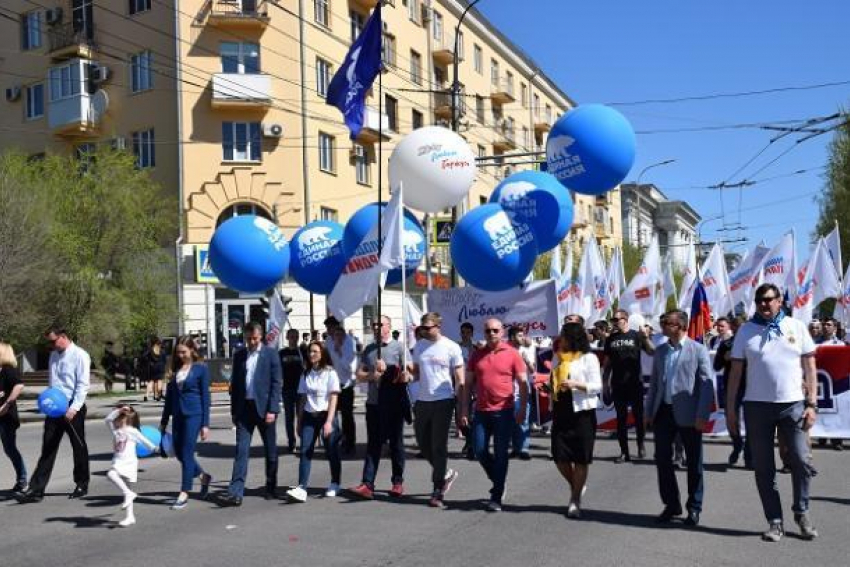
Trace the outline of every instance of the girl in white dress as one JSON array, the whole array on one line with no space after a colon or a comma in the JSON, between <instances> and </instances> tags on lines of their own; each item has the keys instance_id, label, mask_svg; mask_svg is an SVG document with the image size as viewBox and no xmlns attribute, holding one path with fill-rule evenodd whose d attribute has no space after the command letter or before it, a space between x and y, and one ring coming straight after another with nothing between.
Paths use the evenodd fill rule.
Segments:
<instances>
[{"instance_id":1,"label":"girl in white dress","mask_svg":"<svg viewBox=\"0 0 850 567\"><path fill-rule=\"evenodd\" d=\"M122 491L124 498L122 509L126 510L126 516L118 525L122 527L128 527L136 523L133 508L133 502L138 495L128 487L127 482L135 483L137 479L138 465L136 447L139 442L152 451L158 450L156 446L139 431L140 423L139 414L130 406L120 406L115 409L104 419L112 433L114 454L112 464L106 476Z\"/></svg>"}]
</instances>

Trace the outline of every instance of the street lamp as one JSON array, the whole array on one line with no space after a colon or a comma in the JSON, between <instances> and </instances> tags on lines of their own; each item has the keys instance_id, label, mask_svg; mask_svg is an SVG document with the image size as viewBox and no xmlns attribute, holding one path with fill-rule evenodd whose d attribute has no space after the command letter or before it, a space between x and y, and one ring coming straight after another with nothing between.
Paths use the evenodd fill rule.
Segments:
<instances>
[{"instance_id":1,"label":"street lamp","mask_svg":"<svg viewBox=\"0 0 850 567\"><path fill-rule=\"evenodd\" d=\"M638 248L642 247L641 218L640 191L640 183L643 176L648 170L658 167L670 164L676 161L674 157L673 159L669 159L646 166L640 173L637 178L636 187L635 187L637 227L637 236Z\"/></svg>"},{"instance_id":2,"label":"street lamp","mask_svg":"<svg viewBox=\"0 0 850 567\"><path fill-rule=\"evenodd\" d=\"M459 71L459 40L461 35L460 28L467 14L480 0L472 0L462 12L455 29L453 56L453 79L451 87L451 126L453 132L458 132L459 120L458 113L460 92ZM452 208L451 219L453 230L457 223L458 211L458 205ZM453 262L451 268L451 281L452 287L457 287L457 273Z\"/></svg>"}]
</instances>

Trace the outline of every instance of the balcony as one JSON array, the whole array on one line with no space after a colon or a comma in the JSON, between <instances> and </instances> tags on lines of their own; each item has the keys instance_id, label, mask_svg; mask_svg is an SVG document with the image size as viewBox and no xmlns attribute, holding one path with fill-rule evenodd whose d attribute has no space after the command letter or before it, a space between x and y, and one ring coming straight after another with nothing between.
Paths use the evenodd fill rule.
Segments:
<instances>
[{"instance_id":1,"label":"balcony","mask_svg":"<svg viewBox=\"0 0 850 567\"><path fill-rule=\"evenodd\" d=\"M208 16L207 21L209 25L220 28L252 29L261 30L268 26L270 18L268 14L268 0L207 0Z\"/></svg>"},{"instance_id":2,"label":"balcony","mask_svg":"<svg viewBox=\"0 0 850 567\"><path fill-rule=\"evenodd\" d=\"M548 118L544 118L542 113L539 109L535 109L533 113L534 126L534 130L536 134L541 135L546 133L551 130L551 120Z\"/></svg>"},{"instance_id":3,"label":"balcony","mask_svg":"<svg viewBox=\"0 0 850 567\"><path fill-rule=\"evenodd\" d=\"M596 239L606 239L611 236L608 232L604 223L596 222L594 225L594 231Z\"/></svg>"},{"instance_id":4,"label":"balcony","mask_svg":"<svg viewBox=\"0 0 850 567\"><path fill-rule=\"evenodd\" d=\"M352 7L357 8L364 11L370 11L376 7L380 0L351 0Z\"/></svg>"},{"instance_id":5,"label":"balcony","mask_svg":"<svg viewBox=\"0 0 850 567\"><path fill-rule=\"evenodd\" d=\"M515 129L504 126L498 129L497 137L493 144L495 154L503 153L509 151L515 150L517 146L515 134Z\"/></svg>"},{"instance_id":6,"label":"balcony","mask_svg":"<svg viewBox=\"0 0 850 567\"><path fill-rule=\"evenodd\" d=\"M217 73L212 76L212 97L211 104L213 108L266 108L272 105L272 94L271 79L269 75L263 74Z\"/></svg>"},{"instance_id":7,"label":"balcony","mask_svg":"<svg viewBox=\"0 0 850 567\"><path fill-rule=\"evenodd\" d=\"M443 33L442 40L434 42L432 50L432 56L435 62L439 65L452 65L454 62L454 46L455 38L454 34ZM464 58L462 51L458 53L458 60L462 62Z\"/></svg>"},{"instance_id":8,"label":"balcony","mask_svg":"<svg viewBox=\"0 0 850 567\"><path fill-rule=\"evenodd\" d=\"M384 141L391 139L391 132L389 126L389 117L385 114L379 114L377 110L371 107L366 107L363 126L357 138L358 142L366 144L374 144L383 136Z\"/></svg>"},{"instance_id":9,"label":"balcony","mask_svg":"<svg viewBox=\"0 0 850 567\"><path fill-rule=\"evenodd\" d=\"M448 92L435 93L434 104L434 112L436 117L451 120L452 116L451 109L451 93ZM461 91L458 98L458 116L459 118L465 115L467 110L465 92Z\"/></svg>"},{"instance_id":10,"label":"balcony","mask_svg":"<svg viewBox=\"0 0 850 567\"><path fill-rule=\"evenodd\" d=\"M65 137L94 137L99 135L99 123L102 117L95 111L91 101L91 97L88 93L84 92L73 96L50 102L48 106L48 124L54 135Z\"/></svg>"},{"instance_id":11,"label":"balcony","mask_svg":"<svg viewBox=\"0 0 850 567\"><path fill-rule=\"evenodd\" d=\"M494 104L505 104L513 102L516 100L513 81L510 81L506 79L501 79L491 84L491 99Z\"/></svg>"},{"instance_id":12,"label":"balcony","mask_svg":"<svg viewBox=\"0 0 850 567\"><path fill-rule=\"evenodd\" d=\"M70 22L68 23L55 25L47 27L48 48L50 57L55 60L78 58L90 59L94 48L93 35L93 24L81 27Z\"/></svg>"}]
</instances>

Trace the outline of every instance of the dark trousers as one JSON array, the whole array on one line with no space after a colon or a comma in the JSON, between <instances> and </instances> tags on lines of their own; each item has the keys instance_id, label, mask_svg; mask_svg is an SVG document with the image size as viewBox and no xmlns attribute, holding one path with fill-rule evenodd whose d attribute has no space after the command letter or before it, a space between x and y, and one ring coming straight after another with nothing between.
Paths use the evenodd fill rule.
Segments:
<instances>
[{"instance_id":1,"label":"dark trousers","mask_svg":"<svg viewBox=\"0 0 850 567\"><path fill-rule=\"evenodd\" d=\"M740 428L737 434L730 434L733 446L733 452L737 455L743 450L744 459L745 465L751 465L752 461L751 451L745 437L740 434ZM743 395L739 393L736 403L736 407L737 415L740 416L743 403L742 399Z\"/></svg>"},{"instance_id":2,"label":"dark trousers","mask_svg":"<svg viewBox=\"0 0 850 567\"><path fill-rule=\"evenodd\" d=\"M72 446L74 463L73 478L77 486L87 487L90 479L89 464L89 456L85 438L85 420L87 412L87 408L84 404L72 420L68 422L65 417L51 418L45 418L43 437L42 452L35 471L30 482L30 487L34 492L43 493L50 479L61 440L64 434L68 434Z\"/></svg>"},{"instance_id":3,"label":"dark trousers","mask_svg":"<svg viewBox=\"0 0 850 567\"><path fill-rule=\"evenodd\" d=\"M455 398L435 401L417 401L414 407L415 420L414 429L418 446L423 455L432 467L432 481L434 490L442 490L447 470L448 450L448 436L455 404Z\"/></svg>"},{"instance_id":4,"label":"dark trousers","mask_svg":"<svg viewBox=\"0 0 850 567\"><path fill-rule=\"evenodd\" d=\"M490 500L501 503L504 492L509 460L509 447L515 423L514 408L497 411L476 411L473 426L473 445L475 454L492 484ZM491 436L493 440L493 454L490 453L489 447Z\"/></svg>"},{"instance_id":5,"label":"dark trousers","mask_svg":"<svg viewBox=\"0 0 850 567\"><path fill-rule=\"evenodd\" d=\"M331 471L331 482L339 485L341 477L341 461L339 451L340 437L339 418L334 416L332 432L328 438L324 436L323 429L327 416L327 412L310 413L304 410L301 422L301 438L298 485L306 489L309 482L312 461L316 442L321 435Z\"/></svg>"},{"instance_id":6,"label":"dark trousers","mask_svg":"<svg viewBox=\"0 0 850 567\"><path fill-rule=\"evenodd\" d=\"M617 430L617 435L619 444L622 454L629 455L628 434L628 423L629 407L631 407L634 419L637 438L638 447L643 447L645 435L644 416L644 402L642 388L634 387L625 392L614 392L613 400L616 412Z\"/></svg>"},{"instance_id":7,"label":"dark trousers","mask_svg":"<svg viewBox=\"0 0 850 567\"><path fill-rule=\"evenodd\" d=\"M172 439L176 457L181 464L181 491L187 492L193 488L193 479L205 473L195 457L198 436L202 427L202 416L178 416L173 419L172 428Z\"/></svg>"},{"instance_id":8,"label":"dark trousers","mask_svg":"<svg viewBox=\"0 0 850 567\"><path fill-rule=\"evenodd\" d=\"M349 451L353 451L356 445L356 426L354 416L354 386L348 388L342 389L338 397L338 406L337 406L341 424L342 444L344 450Z\"/></svg>"},{"instance_id":9,"label":"dark trousers","mask_svg":"<svg viewBox=\"0 0 850 567\"><path fill-rule=\"evenodd\" d=\"M680 494L673 464L673 451L674 439L678 432L684 446L687 463L688 500L685 507L690 511L701 512L704 493L702 433L693 427L686 427L677 425L670 405L661 403L654 420L655 442L655 455L660 495L665 507L672 510L681 510Z\"/></svg>"},{"instance_id":10,"label":"dark trousers","mask_svg":"<svg viewBox=\"0 0 850 567\"><path fill-rule=\"evenodd\" d=\"M287 444L290 451L294 450L296 445L295 422L297 414L297 407L298 395L297 390L283 390L283 409L285 428L287 439Z\"/></svg>"},{"instance_id":11,"label":"dark trousers","mask_svg":"<svg viewBox=\"0 0 850 567\"><path fill-rule=\"evenodd\" d=\"M17 483L25 484L27 479L27 474L25 464L22 456L16 445L17 424L7 420L0 419L0 439L5 453L9 458L15 471L16 479Z\"/></svg>"},{"instance_id":12,"label":"dark trousers","mask_svg":"<svg viewBox=\"0 0 850 567\"><path fill-rule=\"evenodd\" d=\"M379 404L366 404L367 451L364 463L362 482L373 488L384 444L389 443L392 468L392 475L391 482L394 484L403 482L405 462L405 452L403 440L404 418L404 408L399 405Z\"/></svg>"},{"instance_id":13,"label":"dark trousers","mask_svg":"<svg viewBox=\"0 0 850 567\"><path fill-rule=\"evenodd\" d=\"M254 429L258 429L264 446L266 483L265 487L267 491L274 491L277 486L278 460L276 438L276 421L268 424L258 415L255 402L248 399L240 414L233 419L236 427L236 455L234 460L229 492L235 497L242 498L247 474L251 443Z\"/></svg>"}]
</instances>

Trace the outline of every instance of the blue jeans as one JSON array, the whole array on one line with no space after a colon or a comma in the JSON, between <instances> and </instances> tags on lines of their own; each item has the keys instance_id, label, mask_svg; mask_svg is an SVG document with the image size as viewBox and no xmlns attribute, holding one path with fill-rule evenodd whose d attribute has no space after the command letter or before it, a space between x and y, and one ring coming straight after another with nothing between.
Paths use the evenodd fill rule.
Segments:
<instances>
[{"instance_id":1,"label":"blue jeans","mask_svg":"<svg viewBox=\"0 0 850 567\"><path fill-rule=\"evenodd\" d=\"M364 464L362 482L373 488L384 444L389 443L392 468L392 484L402 483L405 464L405 450L403 441L404 419L404 408L397 405L383 404L366 404L367 446L367 452Z\"/></svg>"},{"instance_id":2,"label":"blue jeans","mask_svg":"<svg viewBox=\"0 0 850 567\"><path fill-rule=\"evenodd\" d=\"M27 480L27 473L23 458L16 444L16 433L17 427L13 424L0 420L0 439L5 453L11 461L16 475L16 482L25 484Z\"/></svg>"},{"instance_id":3,"label":"blue jeans","mask_svg":"<svg viewBox=\"0 0 850 567\"><path fill-rule=\"evenodd\" d=\"M512 438L512 450L517 453L528 453L530 448L530 433L531 393L529 393L525 409L525 418L522 424L517 424L514 422ZM518 412L519 414L521 401L517 394L514 405L515 416Z\"/></svg>"},{"instance_id":4,"label":"blue jeans","mask_svg":"<svg viewBox=\"0 0 850 567\"><path fill-rule=\"evenodd\" d=\"M197 440L202 426L202 416L184 416L176 417L173 421L172 439L176 457L181 464L181 491L187 492L193 488L193 479L202 475L204 471L198 462L195 456Z\"/></svg>"},{"instance_id":5,"label":"blue jeans","mask_svg":"<svg viewBox=\"0 0 850 567\"><path fill-rule=\"evenodd\" d=\"M476 411L473 426L473 445L475 454L493 485L490 492L492 501L501 503L508 471L509 453L509 447L515 424L514 409L510 408L505 410L493 411ZM493 454L489 450L490 438L493 437Z\"/></svg>"},{"instance_id":6,"label":"blue jeans","mask_svg":"<svg viewBox=\"0 0 850 567\"><path fill-rule=\"evenodd\" d=\"M283 390L282 395L284 420L287 439L287 445L291 452L296 446L295 424L295 420L297 413L297 407L298 395L297 390Z\"/></svg>"},{"instance_id":7,"label":"blue jeans","mask_svg":"<svg viewBox=\"0 0 850 567\"><path fill-rule=\"evenodd\" d=\"M236 455L234 460L229 492L233 496L239 498L243 497L247 473L251 442L254 430L258 429L263 442L265 457L266 491L273 492L277 486L278 459L276 437L276 421L268 425L263 417L259 417L254 401L247 401L240 415L234 418L234 423L236 427Z\"/></svg>"},{"instance_id":8,"label":"blue jeans","mask_svg":"<svg viewBox=\"0 0 850 567\"><path fill-rule=\"evenodd\" d=\"M675 438L678 433L684 447L687 464L688 499L686 505L687 510L701 513L704 489L702 433L693 427L680 426L676 424L671 406L663 403L659 408L653 421L655 436L655 455L660 495L665 507L672 510L681 510L680 494L673 464L673 447Z\"/></svg>"},{"instance_id":9,"label":"blue jeans","mask_svg":"<svg viewBox=\"0 0 850 567\"><path fill-rule=\"evenodd\" d=\"M327 438L323 436L323 427L327 417L327 412L310 413L304 410L302 417L300 434L301 440L298 485L306 488L309 482L312 461L315 445L320 435L323 437L323 442L330 467L332 483L340 484L341 475L341 461L339 451L339 447L341 435L338 415L334 415L332 434Z\"/></svg>"},{"instance_id":10,"label":"blue jeans","mask_svg":"<svg viewBox=\"0 0 850 567\"><path fill-rule=\"evenodd\" d=\"M776 470L774 456L774 439L778 428L787 441L789 463L792 474L793 502L792 510L801 515L809 510L809 492L811 477L810 469L806 461L809 453L805 432L802 427L804 405L801 401L784 403L756 402L744 402L744 416L746 424L747 441L751 450L757 486L766 519L770 522L781 522L783 518L781 502L776 482Z\"/></svg>"}]
</instances>

